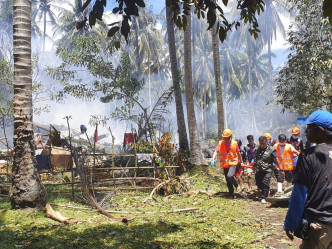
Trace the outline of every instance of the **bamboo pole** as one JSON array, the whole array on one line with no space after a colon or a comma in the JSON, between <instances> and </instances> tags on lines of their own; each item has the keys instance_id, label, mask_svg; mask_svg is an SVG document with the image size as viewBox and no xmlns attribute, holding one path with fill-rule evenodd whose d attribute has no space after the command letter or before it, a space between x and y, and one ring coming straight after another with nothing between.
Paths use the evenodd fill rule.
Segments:
<instances>
[{"instance_id":1,"label":"bamboo pole","mask_svg":"<svg viewBox=\"0 0 332 249\"><path fill-rule=\"evenodd\" d=\"M106 211L110 213L127 214L147 214L166 213L170 213L185 212L196 211L200 209L196 207L194 208L188 207L190 208L175 209L165 210L159 211L161 212L149 211L144 212L142 211L125 211L111 210ZM54 203L50 205L52 205L61 207L77 209L95 211L99 211L92 208L81 207L77 206L68 205L54 204Z\"/></svg>"}]
</instances>

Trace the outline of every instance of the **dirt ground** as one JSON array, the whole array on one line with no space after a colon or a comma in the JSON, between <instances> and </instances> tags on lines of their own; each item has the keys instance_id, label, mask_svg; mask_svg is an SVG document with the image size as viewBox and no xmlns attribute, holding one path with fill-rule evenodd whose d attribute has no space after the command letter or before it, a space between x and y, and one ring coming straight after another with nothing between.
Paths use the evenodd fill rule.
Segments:
<instances>
[{"instance_id":1,"label":"dirt ground","mask_svg":"<svg viewBox=\"0 0 332 249\"><path fill-rule=\"evenodd\" d=\"M288 208L288 202L282 202L277 204L273 204L269 203L263 204L259 201L257 197L258 193L255 194L245 196L241 196L248 200L249 207L253 214L257 217L255 225L261 228L261 238L257 238L265 244L265 248L273 249L271 248L281 249L298 248L301 243L301 240L295 237L294 241L291 241L286 235L283 229L283 225L284 221Z\"/></svg>"}]
</instances>

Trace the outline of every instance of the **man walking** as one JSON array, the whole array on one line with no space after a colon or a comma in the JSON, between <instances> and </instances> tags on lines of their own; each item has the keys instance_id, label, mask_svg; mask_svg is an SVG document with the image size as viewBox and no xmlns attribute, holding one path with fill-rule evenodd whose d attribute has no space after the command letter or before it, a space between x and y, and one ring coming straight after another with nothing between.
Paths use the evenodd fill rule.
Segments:
<instances>
[{"instance_id":1,"label":"man walking","mask_svg":"<svg viewBox=\"0 0 332 249\"><path fill-rule=\"evenodd\" d=\"M259 147L256 149L255 154L254 167L256 171L255 178L257 187L261 190L262 196L261 202L266 204L266 199L268 196L270 188L270 183L272 171L273 171L275 167L273 163L274 162L277 167L277 169L279 169L279 165L277 159L277 155L275 150L272 146L268 144L267 139L265 136L260 136L259 139Z\"/></svg>"},{"instance_id":2,"label":"man walking","mask_svg":"<svg viewBox=\"0 0 332 249\"><path fill-rule=\"evenodd\" d=\"M289 209L285 219L284 228L288 237L293 241L293 232L298 230L302 222L302 218L306 218L309 222L309 232L307 240L303 240L299 248L306 249L332 249L332 114L325 110L316 110L307 118L301 118L297 120L301 124L307 124L306 135L309 142L318 144L316 146L304 149L300 155L294 175L294 185L291 197L289 203Z\"/></svg>"},{"instance_id":3,"label":"man walking","mask_svg":"<svg viewBox=\"0 0 332 249\"><path fill-rule=\"evenodd\" d=\"M234 175L236 171L238 163L242 163L242 159L240 153L237 142L234 140L232 140L232 131L229 129L225 129L222 134L223 140L219 141L219 143L216 148L211 163L213 167L215 158L219 154L220 167L223 168L224 174L226 178L227 185L229 192L229 197L234 198L234 190L233 185L239 192L239 186L236 178Z\"/></svg>"}]
</instances>

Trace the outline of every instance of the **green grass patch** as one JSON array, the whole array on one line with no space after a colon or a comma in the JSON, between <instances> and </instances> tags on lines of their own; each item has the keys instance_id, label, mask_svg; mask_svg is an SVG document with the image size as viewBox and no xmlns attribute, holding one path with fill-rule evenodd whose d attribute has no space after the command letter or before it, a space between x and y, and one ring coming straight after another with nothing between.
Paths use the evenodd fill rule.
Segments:
<instances>
[{"instance_id":1,"label":"green grass patch","mask_svg":"<svg viewBox=\"0 0 332 249\"><path fill-rule=\"evenodd\" d=\"M64 216L76 218L80 222L72 225L65 225L44 217L44 210L11 210L9 200L5 198L0 199L0 248L117 248L259 248L263 248L264 243L257 241L257 237L261 232L260 228L254 225L258 222L250 211L247 201L243 199L237 199L233 200L215 196L211 197L202 194L186 197L179 195L164 197L157 196L155 201L142 202L149 196L150 192L121 191L115 193L113 197L107 200L108 210L118 210L132 212L144 212L140 214L127 214L136 218L127 224L115 222L94 211L56 206L52 207ZM185 174L190 180L190 190L201 190L212 189L216 191L227 191L222 179L222 175L215 169L209 171L207 168L196 168ZM74 200L70 194L57 194L49 195L49 203L90 208L84 202L80 194L76 192ZM165 213L165 211L197 206L199 211L174 213ZM143 213L150 211L154 214Z\"/></svg>"}]
</instances>

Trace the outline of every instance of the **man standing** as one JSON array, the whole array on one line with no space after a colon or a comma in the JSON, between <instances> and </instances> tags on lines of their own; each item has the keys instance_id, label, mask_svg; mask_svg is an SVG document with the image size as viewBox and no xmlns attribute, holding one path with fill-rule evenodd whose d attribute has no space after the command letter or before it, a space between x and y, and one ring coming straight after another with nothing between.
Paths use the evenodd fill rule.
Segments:
<instances>
[{"instance_id":1,"label":"man standing","mask_svg":"<svg viewBox=\"0 0 332 249\"><path fill-rule=\"evenodd\" d=\"M253 163L254 162L256 145L254 141L254 139L253 135L248 135L247 137L248 143L245 148L246 152L247 164ZM253 169L249 168L245 168L245 172L247 173L248 183L248 192L251 192L252 190L252 177Z\"/></svg>"},{"instance_id":2,"label":"man standing","mask_svg":"<svg viewBox=\"0 0 332 249\"><path fill-rule=\"evenodd\" d=\"M306 135L309 142L318 144L316 146L304 149L300 155L294 175L294 186L289 203L289 209L285 219L284 228L288 237L293 241L293 232L297 230L302 221L303 216L310 222L308 240L302 240L301 249L332 248L332 114L325 110L316 110L307 118L299 118L298 121L301 124L307 124Z\"/></svg>"},{"instance_id":3,"label":"man standing","mask_svg":"<svg viewBox=\"0 0 332 249\"><path fill-rule=\"evenodd\" d=\"M223 168L224 173L226 178L227 185L229 192L229 197L234 198L234 190L233 185L239 192L239 186L236 178L234 175L236 171L238 163L242 163L242 161L240 153L237 142L232 139L232 131L229 129L225 129L222 134L223 140L219 141L219 143L216 148L211 163L213 167L215 158L219 154L220 167Z\"/></svg>"},{"instance_id":4,"label":"man standing","mask_svg":"<svg viewBox=\"0 0 332 249\"><path fill-rule=\"evenodd\" d=\"M255 154L254 167L256 170L255 178L257 187L261 190L262 196L261 202L266 204L266 199L268 196L270 188L270 181L272 172L276 166L273 165L273 161L277 167L277 169L279 169L279 165L277 159L277 155L275 150L272 146L267 143L267 138L264 136L260 136L259 139L259 147L256 149Z\"/></svg>"},{"instance_id":5,"label":"man standing","mask_svg":"<svg viewBox=\"0 0 332 249\"><path fill-rule=\"evenodd\" d=\"M289 183L293 181L294 161L294 156L298 156L299 152L291 145L286 143L287 138L284 134L280 134L278 137L278 141L279 141L275 146L276 152L277 150L277 155L278 161L280 165L283 170L282 174L286 181Z\"/></svg>"},{"instance_id":6,"label":"man standing","mask_svg":"<svg viewBox=\"0 0 332 249\"><path fill-rule=\"evenodd\" d=\"M284 174L283 170L279 167L281 166L277 166L275 167L274 168L274 173L277 180L277 193L282 193L282 184L284 181L282 174ZM265 133L264 136L267 137L267 143L272 146L276 145L275 144L275 142L272 138L271 134L269 133Z\"/></svg>"}]
</instances>

